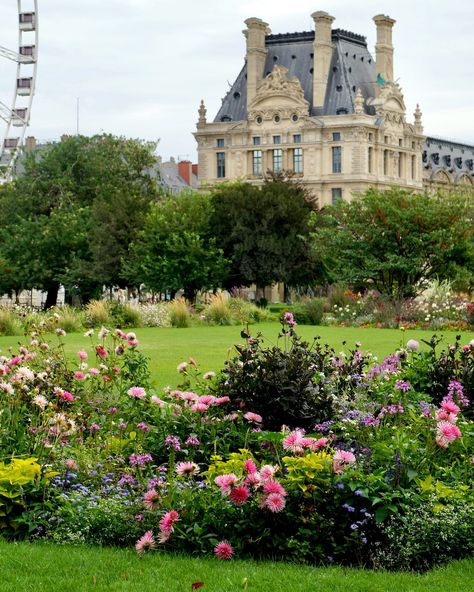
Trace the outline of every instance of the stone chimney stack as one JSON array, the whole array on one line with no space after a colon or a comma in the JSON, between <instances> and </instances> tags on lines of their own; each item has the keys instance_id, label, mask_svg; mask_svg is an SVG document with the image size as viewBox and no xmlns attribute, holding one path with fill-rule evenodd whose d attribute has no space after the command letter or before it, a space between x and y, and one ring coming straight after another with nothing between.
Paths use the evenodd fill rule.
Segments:
<instances>
[{"instance_id":1,"label":"stone chimney stack","mask_svg":"<svg viewBox=\"0 0 474 592\"><path fill-rule=\"evenodd\" d=\"M246 20L247 29L243 31L246 38L247 85L247 109L255 96L258 86L263 78L265 63L267 52L265 48L265 36L268 26L268 24L257 18L252 17Z\"/></svg>"},{"instance_id":2,"label":"stone chimney stack","mask_svg":"<svg viewBox=\"0 0 474 592\"><path fill-rule=\"evenodd\" d=\"M393 65L393 54L394 50L392 42L392 28L396 21L385 15L380 14L373 17L373 19L376 25L377 35L377 39L375 47L376 61L376 76L380 75L386 82L394 82Z\"/></svg>"},{"instance_id":3,"label":"stone chimney stack","mask_svg":"<svg viewBox=\"0 0 474 592\"><path fill-rule=\"evenodd\" d=\"M317 11L311 15L314 21L315 27L315 37L313 45L313 107L323 107L325 98L329 71L333 50L331 34L331 29L334 18L324 11Z\"/></svg>"},{"instance_id":4,"label":"stone chimney stack","mask_svg":"<svg viewBox=\"0 0 474 592\"><path fill-rule=\"evenodd\" d=\"M29 152L35 149L37 144L37 141L35 137L33 136L28 136L25 141L25 149L28 153Z\"/></svg>"}]
</instances>

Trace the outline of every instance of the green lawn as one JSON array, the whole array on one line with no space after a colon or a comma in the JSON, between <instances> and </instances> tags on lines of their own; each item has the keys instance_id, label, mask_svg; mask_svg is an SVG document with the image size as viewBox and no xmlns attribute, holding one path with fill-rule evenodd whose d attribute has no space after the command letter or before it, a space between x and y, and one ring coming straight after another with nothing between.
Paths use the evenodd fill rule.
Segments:
<instances>
[{"instance_id":1,"label":"green lawn","mask_svg":"<svg viewBox=\"0 0 474 592\"><path fill-rule=\"evenodd\" d=\"M176 386L180 378L176 371L176 367L180 362L188 360L190 356L196 359L204 371L211 370L218 371L227 357L233 354L233 345L242 341L240 335L241 327L235 326L201 326L184 329L168 328L142 328L136 330L142 349L151 359L152 375L158 389L167 385ZM346 341L346 348L353 347L356 342L361 342L362 349L371 351L380 358L391 353L405 344L408 339L428 340L434 332L419 330L404 331L387 329L367 329L301 325L297 327L297 332L308 340L319 335L323 343L329 343L338 351L344 349L343 341ZM251 334L262 332L268 345L275 344L280 327L279 323L264 323L251 326ZM67 351L72 354L81 349L87 349L91 341L82 334L70 334L65 338ZM0 337L0 349L5 353L9 347L20 342L24 343L26 339L17 337ZM447 344L454 342L456 332L440 332ZM474 338L474 333L462 333L462 342L467 343ZM50 336L55 341L57 336Z\"/></svg>"},{"instance_id":2,"label":"green lawn","mask_svg":"<svg viewBox=\"0 0 474 592\"><path fill-rule=\"evenodd\" d=\"M225 563L217 560L168 555L156 553L140 557L133 550L59 546L40 544L10 544L0 541L0 592L113 592L117 591L140 592L182 592L191 591L193 582L203 582L204 586L198 588L204 592L227 592L243 590L254 592L442 592L466 592L471 589L474 573L474 561L456 562L423 575L404 573L375 572L340 568L317 568L279 563L231 560Z\"/></svg>"}]
</instances>

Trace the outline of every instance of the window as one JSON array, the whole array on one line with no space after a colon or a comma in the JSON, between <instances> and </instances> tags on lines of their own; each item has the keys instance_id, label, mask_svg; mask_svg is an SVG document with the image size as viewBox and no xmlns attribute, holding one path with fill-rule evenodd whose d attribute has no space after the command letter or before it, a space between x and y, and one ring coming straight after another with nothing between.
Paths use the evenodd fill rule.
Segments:
<instances>
[{"instance_id":1,"label":"window","mask_svg":"<svg viewBox=\"0 0 474 592\"><path fill-rule=\"evenodd\" d=\"M224 139L222 138L220 138L216 140L216 143L217 147L224 147Z\"/></svg>"},{"instance_id":2,"label":"window","mask_svg":"<svg viewBox=\"0 0 474 592\"><path fill-rule=\"evenodd\" d=\"M412 142L411 145L411 146L414 151L415 147L415 142Z\"/></svg>"},{"instance_id":3,"label":"window","mask_svg":"<svg viewBox=\"0 0 474 592\"><path fill-rule=\"evenodd\" d=\"M34 15L34 13L20 13L19 18L19 22L22 23L33 23Z\"/></svg>"},{"instance_id":4,"label":"window","mask_svg":"<svg viewBox=\"0 0 474 592\"><path fill-rule=\"evenodd\" d=\"M403 139L399 138L399 147L402 147L403 145Z\"/></svg>"},{"instance_id":5,"label":"window","mask_svg":"<svg viewBox=\"0 0 474 592\"><path fill-rule=\"evenodd\" d=\"M274 122L278 124L279 122L280 124L281 119L279 115L275 115L274 118Z\"/></svg>"},{"instance_id":6,"label":"window","mask_svg":"<svg viewBox=\"0 0 474 592\"><path fill-rule=\"evenodd\" d=\"M293 137L293 142L296 143L301 143L301 134L294 134Z\"/></svg>"},{"instance_id":7,"label":"window","mask_svg":"<svg viewBox=\"0 0 474 592\"><path fill-rule=\"evenodd\" d=\"M261 143L261 137L253 137L253 145L260 145Z\"/></svg>"},{"instance_id":8,"label":"window","mask_svg":"<svg viewBox=\"0 0 474 592\"><path fill-rule=\"evenodd\" d=\"M332 172L335 173L341 173L342 169L342 164L341 160L342 152L342 148L339 146L335 147L332 147Z\"/></svg>"},{"instance_id":9,"label":"window","mask_svg":"<svg viewBox=\"0 0 474 592\"><path fill-rule=\"evenodd\" d=\"M383 173L384 175L388 175L389 152L388 150L384 150L383 157Z\"/></svg>"},{"instance_id":10,"label":"window","mask_svg":"<svg viewBox=\"0 0 474 592\"><path fill-rule=\"evenodd\" d=\"M276 172L280 172L282 169L282 149L276 149L274 150L273 151L273 171Z\"/></svg>"},{"instance_id":11,"label":"window","mask_svg":"<svg viewBox=\"0 0 474 592\"><path fill-rule=\"evenodd\" d=\"M373 133L369 132L368 137L368 139L371 143L373 140Z\"/></svg>"},{"instance_id":12,"label":"window","mask_svg":"<svg viewBox=\"0 0 474 592\"><path fill-rule=\"evenodd\" d=\"M336 205L338 201L340 201L342 198L342 189L340 188L332 188L331 193L332 191L332 205Z\"/></svg>"},{"instance_id":13,"label":"window","mask_svg":"<svg viewBox=\"0 0 474 592\"><path fill-rule=\"evenodd\" d=\"M373 172L373 149L374 148L370 147L368 149L368 172L371 173Z\"/></svg>"},{"instance_id":14,"label":"window","mask_svg":"<svg viewBox=\"0 0 474 592\"><path fill-rule=\"evenodd\" d=\"M281 137L280 135L277 135L273 136L273 144L281 144Z\"/></svg>"},{"instance_id":15,"label":"window","mask_svg":"<svg viewBox=\"0 0 474 592\"><path fill-rule=\"evenodd\" d=\"M403 175L403 157L404 157L403 153L399 153L398 164L398 176L400 179Z\"/></svg>"},{"instance_id":16,"label":"window","mask_svg":"<svg viewBox=\"0 0 474 592\"><path fill-rule=\"evenodd\" d=\"M296 173L302 173L303 171L303 152L302 148L295 148L293 151L293 171Z\"/></svg>"},{"instance_id":17,"label":"window","mask_svg":"<svg viewBox=\"0 0 474 592\"><path fill-rule=\"evenodd\" d=\"M341 139L341 133L339 132L333 132L332 137L333 141L340 141Z\"/></svg>"},{"instance_id":18,"label":"window","mask_svg":"<svg viewBox=\"0 0 474 592\"><path fill-rule=\"evenodd\" d=\"M416 177L416 157L417 156L413 155L411 157L411 179L415 179Z\"/></svg>"},{"instance_id":19,"label":"window","mask_svg":"<svg viewBox=\"0 0 474 592\"><path fill-rule=\"evenodd\" d=\"M388 144L388 136L384 136L384 143L387 144Z\"/></svg>"},{"instance_id":20,"label":"window","mask_svg":"<svg viewBox=\"0 0 474 592\"><path fill-rule=\"evenodd\" d=\"M256 176L261 176L262 174L262 151L260 150L255 150L253 151L252 160L252 165L253 175Z\"/></svg>"},{"instance_id":21,"label":"window","mask_svg":"<svg viewBox=\"0 0 474 592\"><path fill-rule=\"evenodd\" d=\"M216 154L217 168L217 178L225 178L225 153L223 152L217 152Z\"/></svg>"}]
</instances>

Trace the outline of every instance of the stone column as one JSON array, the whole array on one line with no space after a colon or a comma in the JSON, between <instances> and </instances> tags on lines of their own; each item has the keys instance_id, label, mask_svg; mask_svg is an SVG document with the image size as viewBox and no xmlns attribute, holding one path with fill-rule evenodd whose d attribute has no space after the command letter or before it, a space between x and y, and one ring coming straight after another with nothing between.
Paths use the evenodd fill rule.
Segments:
<instances>
[{"instance_id":1,"label":"stone column","mask_svg":"<svg viewBox=\"0 0 474 592\"><path fill-rule=\"evenodd\" d=\"M375 47L376 59L376 76L380 75L386 82L393 82L394 78L393 67L393 54L394 50L392 42L392 28L396 21L385 15L380 15L373 16L373 19L376 25L377 35L377 39Z\"/></svg>"},{"instance_id":2,"label":"stone column","mask_svg":"<svg viewBox=\"0 0 474 592\"><path fill-rule=\"evenodd\" d=\"M258 86L263 78L265 63L267 52L265 48L265 34L269 25L258 18L250 18L244 21L248 28L243 31L246 38L247 86L247 109L255 96Z\"/></svg>"},{"instance_id":3,"label":"stone column","mask_svg":"<svg viewBox=\"0 0 474 592\"><path fill-rule=\"evenodd\" d=\"M315 24L315 38L313 46L313 107L323 107L325 98L329 71L333 49L331 35L331 28L334 18L327 13L322 11L317 11L311 15Z\"/></svg>"}]
</instances>

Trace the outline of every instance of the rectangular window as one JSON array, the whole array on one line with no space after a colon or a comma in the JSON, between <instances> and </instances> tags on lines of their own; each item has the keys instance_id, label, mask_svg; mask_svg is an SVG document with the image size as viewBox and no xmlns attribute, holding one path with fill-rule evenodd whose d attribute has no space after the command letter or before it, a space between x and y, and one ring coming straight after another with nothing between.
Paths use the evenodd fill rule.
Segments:
<instances>
[{"instance_id":1,"label":"rectangular window","mask_svg":"<svg viewBox=\"0 0 474 592\"><path fill-rule=\"evenodd\" d=\"M217 146L218 147L224 147L224 139L222 138L220 138L216 140Z\"/></svg>"},{"instance_id":2,"label":"rectangular window","mask_svg":"<svg viewBox=\"0 0 474 592\"><path fill-rule=\"evenodd\" d=\"M342 198L342 189L340 188L332 188L331 193L332 191L332 205L336 205L338 201L340 201Z\"/></svg>"},{"instance_id":3,"label":"rectangular window","mask_svg":"<svg viewBox=\"0 0 474 592\"><path fill-rule=\"evenodd\" d=\"M413 155L411 157L411 179L415 179L416 177L416 157L417 156Z\"/></svg>"},{"instance_id":4,"label":"rectangular window","mask_svg":"<svg viewBox=\"0 0 474 592\"><path fill-rule=\"evenodd\" d=\"M257 136L259 137L253 137L253 145L260 145L261 143L261 137Z\"/></svg>"},{"instance_id":5,"label":"rectangular window","mask_svg":"<svg viewBox=\"0 0 474 592\"><path fill-rule=\"evenodd\" d=\"M280 135L277 135L273 136L273 144L281 144L281 137Z\"/></svg>"},{"instance_id":6,"label":"rectangular window","mask_svg":"<svg viewBox=\"0 0 474 592\"><path fill-rule=\"evenodd\" d=\"M373 149L374 148L370 147L368 149L368 172L371 173L373 172Z\"/></svg>"},{"instance_id":7,"label":"rectangular window","mask_svg":"<svg viewBox=\"0 0 474 592\"><path fill-rule=\"evenodd\" d=\"M403 145L403 139L399 138L399 147L402 147Z\"/></svg>"},{"instance_id":8,"label":"rectangular window","mask_svg":"<svg viewBox=\"0 0 474 592\"><path fill-rule=\"evenodd\" d=\"M403 157L404 157L403 153L399 153L398 164L398 176L400 179L403 175Z\"/></svg>"},{"instance_id":9,"label":"rectangular window","mask_svg":"<svg viewBox=\"0 0 474 592\"><path fill-rule=\"evenodd\" d=\"M293 142L296 143L301 143L301 134L294 134L293 137Z\"/></svg>"},{"instance_id":10,"label":"rectangular window","mask_svg":"<svg viewBox=\"0 0 474 592\"><path fill-rule=\"evenodd\" d=\"M339 146L335 147L332 147L332 172L335 173L341 173L342 169L342 148Z\"/></svg>"},{"instance_id":11,"label":"rectangular window","mask_svg":"<svg viewBox=\"0 0 474 592\"><path fill-rule=\"evenodd\" d=\"M388 144L388 136L384 136L384 143L387 144Z\"/></svg>"},{"instance_id":12,"label":"rectangular window","mask_svg":"<svg viewBox=\"0 0 474 592\"><path fill-rule=\"evenodd\" d=\"M281 172L282 168L282 149L276 149L274 150L273 151L273 171L276 172Z\"/></svg>"},{"instance_id":13,"label":"rectangular window","mask_svg":"<svg viewBox=\"0 0 474 592\"><path fill-rule=\"evenodd\" d=\"M216 154L217 170L217 178L225 178L225 153L223 152L217 152Z\"/></svg>"},{"instance_id":14,"label":"rectangular window","mask_svg":"<svg viewBox=\"0 0 474 592\"><path fill-rule=\"evenodd\" d=\"M333 132L332 137L333 141L340 141L341 139L341 133L339 132Z\"/></svg>"},{"instance_id":15,"label":"rectangular window","mask_svg":"<svg viewBox=\"0 0 474 592\"><path fill-rule=\"evenodd\" d=\"M252 160L252 165L253 175L256 176L261 176L262 174L262 151L260 150L255 150L253 151Z\"/></svg>"},{"instance_id":16,"label":"rectangular window","mask_svg":"<svg viewBox=\"0 0 474 592\"><path fill-rule=\"evenodd\" d=\"M388 175L389 174L388 171L389 155L389 151L388 150L384 150L383 157L383 173L384 175Z\"/></svg>"},{"instance_id":17,"label":"rectangular window","mask_svg":"<svg viewBox=\"0 0 474 592\"><path fill-rule=\"evenodd\" d=\"M303 152L302 148L295 148L293 151L293 171L296 173L303 173Z\"/></svg>"},{"instance_id":18,"label":"rectangular window","mask_svg":"<svg viewBox=\"0 0 474 592\"><path fill-rule=\"evenodd\" d=\"M369 132L368 137L368 139L371 143L373 140L373 133Z\"/></svg>"}]
</instances>

